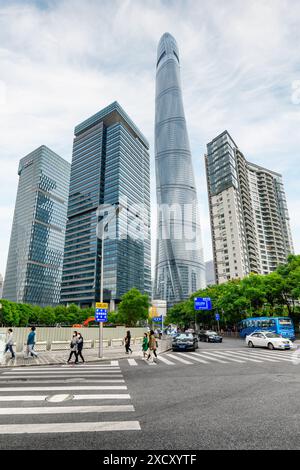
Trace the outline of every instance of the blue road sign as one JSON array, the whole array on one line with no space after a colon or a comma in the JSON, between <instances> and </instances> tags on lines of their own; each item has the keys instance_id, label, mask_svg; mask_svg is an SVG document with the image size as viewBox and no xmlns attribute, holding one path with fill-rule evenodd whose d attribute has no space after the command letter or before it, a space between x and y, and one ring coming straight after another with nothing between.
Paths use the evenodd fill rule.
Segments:
<instances>
[{"instance_id":1,"label":"blue road sign","mask_svg":"<svg viewBox=\"0 0 300 470\"><path fill-rule=\"evenodd\" d=\"M152 318L153 322L162 322L162 316L158 316L160 317L154 317Z\"/></svg>"},{"instance_id":2,"label":"blue road sign","mask_svg":"<svg viewBox=\"0 0 300 470\"><path fill-rule=\"evenodd\" d=\"M212 308L212 303L210 298L195 298L194 301L194 309L197 310L211 310Z\"/></svg>"},{"instance_id":3,"label":"blue road sign","mask_svg":"<svg viewBox=\"0 0 300 470\"><path fill-rule=\"evenodd\" d=\"M100 322L107 322L107 309L102 309L96 308L95 311L95 321Z\"/></svg>"},{"instance_id":4,"label":"blue road sign","mask_svg":"<svg viewBox=\"0 0 300 470\"><path fill-rule=\"evenodd\" d=\"M220 314L216 313L215 316L215 318L218 322L220 319Z\"/></svg>"}]
</instances>

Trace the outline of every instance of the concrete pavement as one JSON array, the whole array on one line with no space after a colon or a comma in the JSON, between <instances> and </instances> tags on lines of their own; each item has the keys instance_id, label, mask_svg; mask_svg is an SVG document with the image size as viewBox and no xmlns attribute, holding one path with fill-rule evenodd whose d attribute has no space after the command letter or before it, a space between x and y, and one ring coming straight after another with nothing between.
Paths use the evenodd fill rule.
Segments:
<instances>
[{"instance_id":1,"label":"concrete pavement","mask_svg":"<svg viewBox=\"0 0 300 470\"><path fill-rule=\"evenodd\" d=\"M39 352L37 358L33 357L27 358L24 357L24 353L16 353L16 359L11 359L11 355L9 352L5 355L0 363L0 369L3 367L19 367L64 364L67 362L70 352L68 349L63 351L47 352ZM83 349L83 356L86 363L92 363L100 361L114 360L131 357L142 357L141 345L132 345L131 348L134 352L130 355L126 355L124 346L104 348L103 353L103 358L99 359L99 353L98 349ZM158 352L159 354L169 348L169 343L165 340L158 340ZM71 361L74 362L74 355ZM78 361L81 361L80 357Z\"/></svg>"},{"instance_id":2,"label":"concrete pavement","mask_svg":"<svg viewBox=\"0 0 300 470\"><path fill-rule=\"evenodd\" d=\"M168 359L173 365L159 360L157 365L151 365L137 357L75 366L58 365L41 367L2 369L0 373L0 449L87 449L122 450L126 456L126 451L135 449L172 451L178 449L190 450L239 449L300 449L299 403L300 365L292 363L292 351L271 351L260 349L250 350L240 341L227 340L222 344L200 344L199 354L205 356L205 363L194 361L192 354L164 353L160 356ZM177 358L184 358L189 364L182 362ZM221 362L210 359L219 358Z\"/></svg>"}]
</instances>

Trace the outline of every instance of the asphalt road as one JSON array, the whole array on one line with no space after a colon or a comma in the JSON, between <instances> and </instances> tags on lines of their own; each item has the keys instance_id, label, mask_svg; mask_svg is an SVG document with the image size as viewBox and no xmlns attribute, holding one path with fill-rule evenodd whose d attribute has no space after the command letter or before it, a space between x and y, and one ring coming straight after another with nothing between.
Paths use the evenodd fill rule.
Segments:
<instances>
[{"instance_id":1,"label":"asphalt road","mask_svg":"<svg viewBox=\"0 0 300 470\"><path fill-rule=\"evenodd\" d=\"M240 340L226 339L223 344L211 344L201 343L196 355L188 353L181 355L171 352L163 355L165 362L159 360L157 365L149 365L141 359L127 360L98 366L37 367L0 371L0 449L70 449L143 450L262 449L300 449L300 417L299 404L300 366L292 362L292 352L285 351L248 350ZM70 414L67 407L77 407ZM45 396L59 402L46 401ZM102 396L108 394L113 396L109 399ZM28 396L34 397L27 402Z\"/></svg>"}]
</instances>

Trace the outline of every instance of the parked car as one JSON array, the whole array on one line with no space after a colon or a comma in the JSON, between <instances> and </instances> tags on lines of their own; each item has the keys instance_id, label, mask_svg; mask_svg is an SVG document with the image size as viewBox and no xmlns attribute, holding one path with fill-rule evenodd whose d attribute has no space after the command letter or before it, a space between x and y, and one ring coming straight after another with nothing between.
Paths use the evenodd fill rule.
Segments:
<instances>
[{"instance_id":1,"label":"parked car","mask_svg":"<svg viewBox=\"0 0 300 470\"><path fill-rule=\"evenodd\" d=\"M214 331L210 330L201 330L198 334L200 341L211 342L216 342L221 343L223 339L219 334Z\"/></svg>"},{"instance_id":2,"label":"parked car","mask_svg":"<svg viewBox=\"0 0 300 470\"><path fill-rule=\"evenodd\" d=\"M187 351L191 350L194 351L199 348L198 343L198 338L194 335L190 333L182 333L173 338L172 345L172 350L175 351Z\"/></svg>"},{"instance_id":3,"label":"parked car","mask_svg":"<svg viewBox=\"0 0 300 470\"><path fill-rule=\"evenodd\" d=\"M280 335L278 333L258 331L246 336L246 343L249 348L259 347L263 347L267 348L271 350L275 349L279 349L284 350L293 348L293 344L291 340L284 338Z\"/></svg>"}]
</instances>

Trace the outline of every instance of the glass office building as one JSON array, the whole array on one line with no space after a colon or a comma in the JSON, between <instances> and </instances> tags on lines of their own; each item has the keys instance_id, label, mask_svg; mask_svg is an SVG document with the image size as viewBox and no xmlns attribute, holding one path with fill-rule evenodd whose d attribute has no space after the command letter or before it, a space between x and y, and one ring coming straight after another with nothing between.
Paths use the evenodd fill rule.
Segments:
<instances>
[{"instance_id":1,"label":"glass office building","mask_svg":"<svg viewBox=\"0 0 300 470\"><path fill-rule=\"evenodd\" d=\"M205 268L204 264L195 180L183 104L180 76L180 63L178 46L174 38L169 33L165 33L160 40L157 54L156 77L155 136L155 155L157 199L159 212L154 291L154 298L166 300L169 306L177 302L187 299L192 293L205 286Z\"/></svg>"},{"instance_id":2,"label":"glass office building","mask_svg":"<svg viewBox=\"0 0 300 470\"><path fill-rule=\"evenodd\" d=\"M64 244L67 210L67 203L70 173L70 164L47 147L43 145L20 160L18 172L19 180L6 272L3 289L3 298L14 301L40 305L41 306L59 304L62 273Z\"/></svg>"},{"instance_id":3,"label":"glass office building","mask_svg":"<svg viewBox=\"0 0 300 470\"><path fill-rule=\"evenodd\" d=\"M121 209L109 226L104 243L104 301L109 302L112 311L125 293L133 287L150 296L151 292L150 225L150 191L149 144L145 138L118 103L114 102L76 127L74 140L64 260L61 302L68 304L75 303L83 307L93 306L100 296L101 262L101 242L96 233L96 227L101 219L98 207L105 204L113 206L119 205Z\"/></svg>"}]
</instances>

